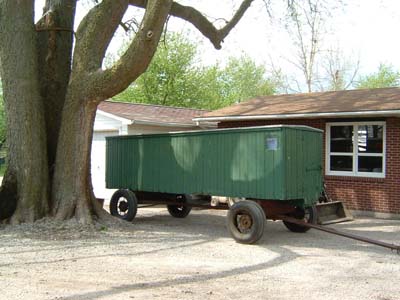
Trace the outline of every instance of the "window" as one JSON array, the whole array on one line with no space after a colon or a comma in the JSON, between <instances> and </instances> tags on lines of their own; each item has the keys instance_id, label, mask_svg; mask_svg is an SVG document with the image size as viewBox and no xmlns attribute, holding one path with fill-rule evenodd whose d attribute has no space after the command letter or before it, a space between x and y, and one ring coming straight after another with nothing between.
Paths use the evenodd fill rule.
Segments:
<instances>
[{"instance_id":1,"label":"window","mask_svg":"<svg viewBox=\"0 0 400 300\"><path fill-rule=\"evenodd\" d=\"M354 122L352 123L327 123L326 128L326 171L327 175L353 176L372 177L385 177L385 142L386 129L385 122Z\"/></svg>"}]
</instances>

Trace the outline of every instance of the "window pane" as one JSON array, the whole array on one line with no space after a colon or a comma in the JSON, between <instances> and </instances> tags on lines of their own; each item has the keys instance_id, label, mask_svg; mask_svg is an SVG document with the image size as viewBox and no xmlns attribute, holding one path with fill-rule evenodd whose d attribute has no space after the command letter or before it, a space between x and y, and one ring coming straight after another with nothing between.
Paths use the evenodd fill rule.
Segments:
<instances>
[{"instance_id":1,"label":"window pane","mask_svg":"<svg viewBox=\"0 0 400 300\"><path fill-rule=\"evenodd\" d=\"M352 171L353 169L352 164L353 166L353 157L351 156L342 156L332 155L330 158L330 170L333 171Z\"/></svg>"},{"instance_id":2,"label":"window pane","mask_svg":"<svg viewBox=\"0 0 400 300\"><path fill-rule=\"evenodd\" d=\"M353 151L353 126L331 126L330 131L331 135L331 139L330 144L331 148L330 151L333 152L345 152L352 153Z\"/></svg>"},{"instance_id":3,"label":"window pane","mask_svg":"<svg viewBox=\"0 0 400 300\"><path fill-rule=\"evenodd\" d=\"M383 125L364 125L362 126L358 126L358 151L362 153L383 153Z\"/></svg>"},{"instance_id":4,"label":"window pane","mask_svg":"<svg viewBox=\"0 0 400 300\"><path fill-rule=\"evenodd\" d=\"M383 168L382 164L383 160L382 157L375 157L362 156L358 157L358 171L361 172L366 172L381 173L383 172Z\"/></svg>"}]
</instances>

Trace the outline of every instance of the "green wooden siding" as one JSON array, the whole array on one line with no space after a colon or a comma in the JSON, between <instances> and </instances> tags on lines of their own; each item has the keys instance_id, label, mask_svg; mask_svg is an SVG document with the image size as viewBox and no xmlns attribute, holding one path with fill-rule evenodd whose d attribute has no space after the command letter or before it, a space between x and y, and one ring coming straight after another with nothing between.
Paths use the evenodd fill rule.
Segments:
<instances>
[{"instance_id":1,"label":"green wooden siding","mask_svg":"<svg viewBox=\"0 0 400 300\"><path fill-rule=\"evenodd\" d=\"M107 137L106 158L106 178L107 188L127 188L141 191L175 193L198 194L278 200L293 200L304 199L307 206L317 200L322 186L322 132L306 126L264 126L258 127L147 135Z\"/></svg>"}]
</instances>

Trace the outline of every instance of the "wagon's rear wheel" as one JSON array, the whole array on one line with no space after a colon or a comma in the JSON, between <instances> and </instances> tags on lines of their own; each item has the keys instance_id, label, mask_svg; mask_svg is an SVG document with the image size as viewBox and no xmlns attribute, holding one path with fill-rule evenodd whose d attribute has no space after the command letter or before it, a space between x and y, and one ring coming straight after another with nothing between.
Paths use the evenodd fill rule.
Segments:
<instances>
[{"instance_id":1,"label":"wagon's rear wheel","mask_svg":"<svg viewBox=\"0 0 400 300\"><path fill-rule=\"evenodd\" d=\"M304 220L306 223L315 224L317 223L317 213L316 208L313 204L313 206L305 208L306 209L298 208L297 209L296 213L289 215L292 217L296 218L300 220ZM285 221L283 221L284 224L290 231L298 233L303 233L307 232L310 228L296 224Z\"/></svg>"},{"instance_id":2,"label":"wagon's rear wheel","mask_svg":"<svg viewBox=\"0 0 400 300\"><path fill-rule=\"evenodd\" d=\"M256 242L262 237L264 230L265 221L266 217L264 212L258 203L251 201L246 200L237 202L229 209L227 219L227 226L229 231L231 235L237 242L245 244L251 244Z\"/></svg>"},{"instance_id":3,"label":"wagon's rear wheel","mask_svg":"<svg viewBox=\"0 0 400 300\"><path fill-rule=\"evenodd\" d=\"M192 208L192 207L186 205L190 196L188 195L179 195L176 200L178 201L176 202L182 202L182 205L167 205L168 213L169 211L170 215L176 218L185 218L190 212Z\"/></svg>"},{"instance_id":4,"label":"wagon's rear wheel","mask_svg":"<svg viewBox=\"0 0 400 300\"><path fill-rule=\"evenodd\" d=\"M137 199L135 195L132 191L125 189L118 189L113 195L110 201L110 211L111 215L115 216L127 221L132 221L136 215L137 211L138 203Z\"/></svg>"}]
</instances>

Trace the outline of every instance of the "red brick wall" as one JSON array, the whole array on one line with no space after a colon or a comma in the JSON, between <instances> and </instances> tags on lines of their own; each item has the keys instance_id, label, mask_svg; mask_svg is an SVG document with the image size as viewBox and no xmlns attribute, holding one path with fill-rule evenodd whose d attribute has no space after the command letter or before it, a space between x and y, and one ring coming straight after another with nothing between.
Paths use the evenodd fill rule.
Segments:
<instances>
[{"instance_id":1,"label":"red brick wall","mask_svg":"<svg viewBox=\"0 0 400 300\"><path fill-rule=\"evenodd\" d=\"M343 201L349 209L400 214L400 118L386 118L386 178L368 178L343 176L325 176L325 182L327 186L328 195L333 199ZM330 120L322 119L294 119L292 120L263 120L253 121L223 122L219 124L220 128L255 126L283 124L290 125L304 125L325 130L326 123ZM324 152L323 159L325 160L325 135L324 138ZM325 162L323 162L323 167L325 167Z\"/></svg>"}]
</instances>

